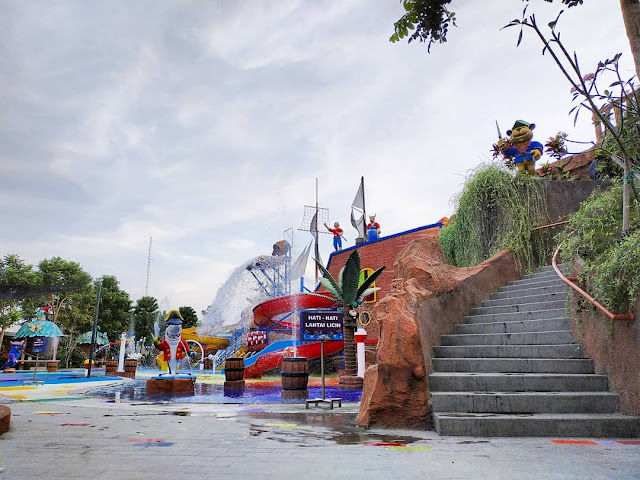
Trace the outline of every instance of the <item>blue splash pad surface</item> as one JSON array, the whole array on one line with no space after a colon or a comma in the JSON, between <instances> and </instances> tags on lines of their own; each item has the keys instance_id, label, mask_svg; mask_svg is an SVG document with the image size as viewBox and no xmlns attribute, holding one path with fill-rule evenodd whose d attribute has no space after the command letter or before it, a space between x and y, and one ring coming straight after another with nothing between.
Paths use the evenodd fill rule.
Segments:
<instances>
[{"instance_id":1,"label":"blue splash pad surface","mask_svg":"<svg viewBox=\"0 0 640 480\"><path fill-rule=\"evenodd\" d=\"M177 403L245 404L296 403L305 403L305 399L289 400L280 399L282 388L278 386L253 385L249 384L242 390L225 390L223 385L216 384L196 383L194 395L174 395L170 396L158 395L146 396L146 380L140 379L126 384L92 390L90 394L95 396L104 397L108 401L114 401L118 392L120 401L143 401ZM360 402L362 392L358 390L342 390L337 387L326 386L325 391L326 398L340 398L345 402ZM308 387L309 399L321 398L321 387Z\"/></svg>"},{"instance_id":2,"label":"blue splash pad surface","mask_svg":"<svg viewBox=\"0 0 640 480\"><path fill-rule=\"evenodd\" d=\"M102 375L93 375L89 378L84 377L84 372L83 372L43 373L38 372L35 380L42 381L46 384L79 383L102 381L110 381L119 380L121 377L110 377ZM6 374L0 374L0 388L7 387L13 387L20 386L25 381L32 381L34 376L33 372L25 371L24 373Z\"/></svg>"}]
</instances>

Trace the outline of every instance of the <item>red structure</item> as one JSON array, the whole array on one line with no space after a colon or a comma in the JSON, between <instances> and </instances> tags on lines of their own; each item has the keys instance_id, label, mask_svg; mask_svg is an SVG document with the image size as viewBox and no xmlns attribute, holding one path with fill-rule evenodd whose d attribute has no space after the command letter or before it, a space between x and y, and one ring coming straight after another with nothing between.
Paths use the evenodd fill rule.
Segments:
<instances>
[{"instance_id":1,"label":"red structure","mask_svg":"<svg viewBox=\"0 0 640 480\"><path fill-rule=\"evenodd\" d=\"M374 306L376 301L384 297L391 289L394 276L394 263L397 256L408 244L414 240L427 237L437 237L441 229L448 219L444 218L437 223L392 235L382 237L376 241L363 243L331 254L327 268L334 278L338 278L339 272L346 262L352 250L357 247L361 260L361 267L365 276L367 271L371 272L384 265L386 268L375 282L375 286L380 288L373 299L367 299L358 309L362 325L368 333L367 342L376 342L379 335L379 326L375 316Z\"/></svg>"}]
</instances>

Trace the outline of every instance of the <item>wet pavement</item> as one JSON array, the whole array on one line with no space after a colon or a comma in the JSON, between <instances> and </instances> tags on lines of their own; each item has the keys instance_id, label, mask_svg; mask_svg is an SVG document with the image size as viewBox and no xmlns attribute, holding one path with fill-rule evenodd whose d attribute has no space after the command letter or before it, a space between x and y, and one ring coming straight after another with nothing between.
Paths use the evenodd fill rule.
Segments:
<instances>
[{"instance_id":1,"label":"wet pavement","mask_svg":"<svg viewBox=\"0 0 640 480\"><path fill-rule=\"evenodd\" d=\"M640 442L590 439L504 438L441 437L430 431L359 429L355 424L359 403L343 403L343 407L331 410L320 407L307 409L301 404L253 404L163 403L109 399L87 396L69 386L53 385L14 393L14 397L0 396L0 403L8 405L12 411L11 430L0 437L0 479L154 479L158 478L225 479L402 479L596 479L619 480L640 479ZM96 387L88 382L83 389Z\"/></svg>"}]
</instances>

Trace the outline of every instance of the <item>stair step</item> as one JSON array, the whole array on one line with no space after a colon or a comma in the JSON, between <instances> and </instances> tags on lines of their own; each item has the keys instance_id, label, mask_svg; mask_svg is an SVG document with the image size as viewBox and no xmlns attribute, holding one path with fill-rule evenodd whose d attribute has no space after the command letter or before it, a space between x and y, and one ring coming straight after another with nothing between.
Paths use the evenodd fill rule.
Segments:
<instances>
[{"instance_id":1,"label":"stair step","mask_svg":"<svg viewBox=\"0 0 640 480\"><path fill-rule=\"evenodd\" d=\"M473 315L496 314L526 312L536 312L551 309L561 309L566 308L566 298L559 299L561 300L549 298L531 303L526 303L522 302L509 304L510 305L488 306L476 307L472 308L471 314Z\"/></svg>"},{"instance_id":2,"label":"stair step","mask_svg":"<svg viewBox=\"0 0 640 480\"><path fill-rule=\"evenodd\" d=\"M431 399L434 412L506 413L615 413L619 407L619 395L609 392L431 392Z\"/></svg>"},{"instance_id":3,"label":"stair step","mask_svg":"<svg viewBox=\"0 0 640 480\"><path fill-rule=\"evenodd\" d=\"M607 391L608 385L607 376L590 374L560 374L538 373L472 373L434 372L429 377L429 387L431 392L446 391L453 392L464 391L468 392L513 391L543 392L566 391L582 392L591 391Z\"/></svg>"},{"instance_id":4,"label":"stair step","mask_svg":"<svg viewBox=\"0 0 640 480\"><path fill-rule=\"evenodd\" d=\"M559 374L563 373L576 374L589 374L594 372L592 359L548 359L518 358L451 358L432 358L433 367L436 372L459 372L492 373L542 373Z\"/></svg>"},{"instance_id":5,"label":"stair step","mask_svg":"<svg viewBox=\"0 0 640 480\"><path fill-rule=\"evenodd\" d=\"M522 312L506 313L492 314L470 315L464 317L464 323L480 323L505 322L523 320L535 320L566 317L566 308L557 308L530 312Z\"/></svg>"},{"instance_id":6,"label":"stair step","mask_svg":"<svg viewBox=\"0 0 640 480\"><path fill-rule=\"evenodd\" d=\"M540 295L531 295L527 292L522 292L522 296L518 297L486 300L482 302L482 307L476 307L474 308L493 307L510 306L522 304L531 304L548 302L553 301L562 301L566 302L567 299L566 292L564 291L552 292Z\"/></svg>"},{"instance_id":7,"label":"stair step","mask_svg":"<svg viewBox=\"0 0 640 480\"><path fill-rule=\"evenodd\" d=\"M512 299L519 298L523 296L548 295L553 293L558 294L566 294L566 287L562 284L557 286L545 286L521 289L501 290L491 296L490 300Z\"/></svg>"},{"instance_id":8,"label":"stair step","mask_svg":"<svg viewBox=\"0 0 640 480\"><path fill-rule=\"evenodd\" d=\"M548 279L559 278L554 269L549 270L541 271L530 274L523 275L520 280L541 279ZM566 276L566 270L561 270Z\"/></svg>"},{"instance_id":9,"label":"stair step","mask_svg":"<svg viewBox=\"0 0 640 480\"><path fill-rule=\"evenodd\" d=\"M607 376L594 374L593 362L585 357L581 346L573 342L572 321L566 314L567 294L566 287L551 267L545 267L510 284L472 310L471 315L464 316L464 323L456 325L453 334L441 336L441 345L433 348L432 364L434 372L428 377L436 431L441 435L498 436L567 436L628 438L640 436L640 419L619 414L619 395L608 391Z\"/></svg>"},{"instance_id":10,"label":"stair step","mask_svg":"<svg viewBox=\"0 0 640 480\"><path fill-rule=\"evenodd\" d=\"M480 323L466 324L459 324L455 326L454 334L467 334L514 333L535 332L565 330L570 330L572 325L570 317L536 320L525 320L506 322Z\"/></svg>"},{"instance_id":11,"label":"stair step","mask_svg":"<svg viewBox=\"0 0 640 480\"><path fill-rule=\"evenodd\" d=\"M619 414L477 414L462 414L454 412L440 412L433 415L436 432L440 435L463 436L506 437L572 437L611 438L635 438L640 436L640 423L637 418Z\"/></svg>"},{"instance_id":12,"label":"stair step","mask_svg":"<svg viewBox=\"0 0 640 480\"><path fill-rule=\"evenodd\" d=\"M502 292L524 290L528 290L536 288L564 288L565 284L558 277L557 279L547 280L529 280L525 281L519 280L510 282L506 285L499 288L498 292Z\"/></svg>"},{"instance_id":13,"label":"stair step","mask_svg":"<svg viewBox=\"0 0 640 480\"><path fill-rule=\"evenodd\" d=\"M501 345L561 345L573 343L574 338L571 330L564 330L562 331L532 332L518 333L500 333L478 334L464 334L442 335L441 340L441 346L478 346Z\"/></svg>"},{"instance_id":14,"label":"stair step","mask_svg":"<svg viewBox=\"0 0 640 480\"><path fill-rule=\"evenodd\" d=\"M433 348L435 356L441 358L469 358L473 357L488 358L546 358L550 359L571 358L584 358L582 347L577 344L567 344L563 345L485 345L463 346L437 346Z\"/></svg>"}]
</instances>

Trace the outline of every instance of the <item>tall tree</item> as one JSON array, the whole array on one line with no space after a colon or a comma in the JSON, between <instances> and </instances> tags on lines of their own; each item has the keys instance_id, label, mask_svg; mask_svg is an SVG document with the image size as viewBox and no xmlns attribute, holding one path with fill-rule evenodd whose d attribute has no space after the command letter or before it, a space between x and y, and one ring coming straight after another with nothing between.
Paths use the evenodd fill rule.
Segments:
<instances>
[{"instance_id":1,"label":"tall tree","mask_svg":"<svg viewBox=\"0 0 640 480\"><path fill-rule=\"evenodd\" d=\"M198 318L195 309L189 306L183 306L179 307L180 314L183 319L183 327L186 328L196 327L198 322Z\"/></svg>"},{"instance_id":2,"label":"tall tree","mask_svg":"<svg viewBox=\"0 0 640 480\"><path fill-rule=\"evenodd\" d=\"M151 296L144 296L137 300L136 305L134 308L135 330L137 338L145 338L145 344L148 345L152 344L154 335L154 323L158 320L160 315L158 302L156 298Z\"/></svg>"},{"instance_id":3,"label":"tall tree","mask_svg":"<svg viewBox=\"0 0 640 480\"><path fill-rule=\"evenodd\" d=\"M408 36L409 43L415 40L426 43L428 52L434 43L442 43L446 42L448 30L451 25L455 25L455 13L450 10L448 6L452 0L401 0L405 13L399 20L394 23L394 32L390 38L390 42L396 42ZM625 26L635 64L637 74L640 79L640 2L636 0L620 0L620 5ZM559 0L559 2L570 7L581 5L584 0ZM554 0L543 0L552 4Z\"/></svg>"},{"instance_id":4,"label":"tall tree","mask_svg":"<svg viewBox=\"0 0 640 480\"><path fill-rule=\"evenodd\" d=\"M40 283L41 278L31 265L28 265L16 255L10 254L0 260L0 284L7 285L35 285ZM20 320L23 303L22 300L17 299L15 300L0 300L0 348L2 345L6 329L13 324Z\"/></svg>"},{"instance_id":5,"label":"tall tree","mask_svg":"<svg viewBox=\"0 0 640 480\"><path fill-rule=\"evenodd\" d=\"M78 290L72 292L66 291L58 291L47 297L52 308L52 321L64 327L66 321L70 319L74 307L82 307L81 302L74 302L74 299L79 300L86 298L86 294L90 290L92 279L90 275L82 269L78 263L65 260L59 257L52 257L54 258L42 260L38 266L42 279L43 285L68 286L78 286Z\"/></svg>"},{"instance_id":6,"label":"tall tree","mask_svg":"<svg viewBox=\"0 0 640 480\"><path fill-rule=\"evenodd\" d=\"M129 331L133 320L131 300L128 293L120 288L118 280L115 276L104 276L101 280L102 284L101 293L101 299L99 311L99 323L103 332L106 332L111 341L117 341L123 331ZM95 303L95 292L93 298Z\"/></svg>"}]
</instances>

